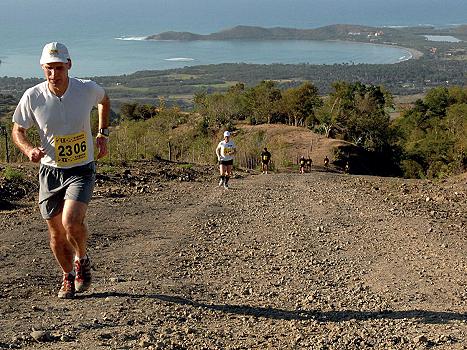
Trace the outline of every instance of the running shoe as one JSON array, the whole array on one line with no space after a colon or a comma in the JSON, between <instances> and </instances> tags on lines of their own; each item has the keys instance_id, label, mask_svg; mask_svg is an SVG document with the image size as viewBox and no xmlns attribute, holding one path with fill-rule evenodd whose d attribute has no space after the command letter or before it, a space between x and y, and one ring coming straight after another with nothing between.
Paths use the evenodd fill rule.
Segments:
<instances>
[{"instance_id":1,"label":"running shoe","mask_svg":"<svg viewBox=\"0 0 467 350\"><path fill-rule=\"evenodd\" d=\"M91 260L87 257L75 261L75 267L76 273L75 284L76 292L79 293L86 291L90 287L91 283Z\"/></svg>"},{"instance_id":2,"label":"running shoe","mask_svg":"<svg viewBox=\"0 0 467 350\"><path fill-rule=\"evenodd\" d=\"M75 276L71 273L64 273L63 278L63 280L61 288L58 294L58 298L63 299L70 299L74 298L75 292Z\"/></svg>"},{"instance_id":3,"label":"running shoe","mask_svg":"<svg viewBox=\"0 0 467 350\"><path fill-rule=\"evenodd\" d=\"M224 186L224 189L228 190L229 188L227 184L224 184L223 188Z\"/></svg>"},{"instance_id":4,"label":"running shoe","mask_svg":"<svg viewBox=\"0 0 467 350\"><path fill-rule=\"evenodd\" d=\"M219 180L219 186L218 184L219 187L223 185L224 184L224 180L222 179Z\"/></svg>"}]
</instances>

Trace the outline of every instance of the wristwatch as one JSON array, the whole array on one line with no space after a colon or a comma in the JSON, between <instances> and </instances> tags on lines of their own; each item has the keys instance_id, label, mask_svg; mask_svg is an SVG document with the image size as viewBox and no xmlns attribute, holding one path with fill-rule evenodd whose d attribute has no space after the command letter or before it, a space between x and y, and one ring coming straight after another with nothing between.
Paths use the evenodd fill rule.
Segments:
<instances>
[{"instance_id":1,"label":"wristwatch","mask_svg":"<svg viewBox=\"0 0 467 350\"><path fill-rule=\"evenodd\" d=\"M109 135L109 129L107 128L101 128L98 130L98 134L102 135L103 136L108 137Z\"/></svg>"}]
</instances>

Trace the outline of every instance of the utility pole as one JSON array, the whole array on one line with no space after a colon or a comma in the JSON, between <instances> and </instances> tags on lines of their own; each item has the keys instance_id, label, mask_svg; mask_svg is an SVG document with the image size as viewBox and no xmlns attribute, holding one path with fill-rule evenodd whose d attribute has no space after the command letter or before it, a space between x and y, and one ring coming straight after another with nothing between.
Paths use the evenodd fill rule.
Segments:
<instances>
[{"instance_id":1,"label":"utility pole","mask_svg":"<svg viewBox=\"0 0 467 350\"><path fill-rule=\"evenodd\" d=\"M6 162L9 163L9 157L8 140L8 133L6 127L2 125L0 125L0 135L4 135L5 137L5 148L6 158Z\"/></svg>"}]
</instances>

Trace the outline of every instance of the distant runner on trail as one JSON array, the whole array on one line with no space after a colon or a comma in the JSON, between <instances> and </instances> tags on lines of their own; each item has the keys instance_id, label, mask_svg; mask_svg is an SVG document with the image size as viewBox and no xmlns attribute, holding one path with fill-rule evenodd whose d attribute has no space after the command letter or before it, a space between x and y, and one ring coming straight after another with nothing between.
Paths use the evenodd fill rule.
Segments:
<instances>
[{"instance_id":1,"label":"distant runner on trail","mask_svg":"<svg viewBox=\"0 0 467 350\"><path fill-rule=\"evenodd\" d=\"M271 159L271 153L267 150L266 146L261 154L262 172L264 174L268 174L269 167L269 163Z\"/></svg>"},{"instance_id":2,"label":"distant runner on trail","mask_svg":"<svg viewBox=\"0 0 467 350\"><path fill-rule=\"evenodd\" d=\"M300 172L302 175L305 171L306 159L304 156L301 156L300 160L299 158Z\"/></svg>"},{"instance_id":3,"label":"distant runner on trail","mask_svg":"<svg viewBox=\"0 0 467 350\"><path fill-rule=\"evenodd\" d=\"M350 172L350 165L348 161L347 161L344 168L344 174L349 174Z\"/></svg>"},{"instance_id":4,"label":"distant runner on trail","mask_svg":"<svg viewBox=\"0 0 467 350\"><path fill-rule=\"evenodd\" d=\"M223 186L225 189L229 189L228 184L229 180L232 175L232 171L234 156L236 152L236 147L234 141L230 140L231 134L229 131L224 131L224 140L220 141L216 149L216 153L219 163L220 171L220 175L219 186Z\"/></svg>"},{"instance_id":5,"label":"distant runner on trail","mask_svg":"<svg viewBox=\"0 0 467 350\"><path fill-rule=\"evenodd\" d=\"M329 165L329 159L326 155L324 159L324 166L327 168Z\"/></svg>"},{"instance_id":6,"label":"distant runner on trail","mask_svg":"<svg viewBox=\"0 0 467 350\"><path fill-rule=\"evenodd\" d=\"M92 195L95 179L94 145L90 122L90 113L94 105L98 107L99 127L96 143L99 151L97 158L107 155L107 143L110 102L103 88L93 81L70 78L68 74L72 64L67 48L62 43L52 42L43 47L40 64L47 80L25 91L14 113L12 137L17 147L34 163L40 162L39 177L40 186L39 195L39 204L41 215L46 221L48 227L51 250L63 271L63 281L57 297L66 299L73 298L76 292L87 291L91 282L91 263L86 250L87 246L88 230L84 221L88 205ZM28 139L26 130L34 126L38 129L40 137L40 146L33 145Z\"/></svg>"},{"instance_id":7,"label":"distant runner on trail","mask_svg":"<svg viewBox=\"0 0 467 350\"><path fill-rule=\"evenodd\" d=\"M312 160L311 158L307 158L306 161L306 169L309 173L311 170L312 164Z\"/></svg>"}]
</instances>

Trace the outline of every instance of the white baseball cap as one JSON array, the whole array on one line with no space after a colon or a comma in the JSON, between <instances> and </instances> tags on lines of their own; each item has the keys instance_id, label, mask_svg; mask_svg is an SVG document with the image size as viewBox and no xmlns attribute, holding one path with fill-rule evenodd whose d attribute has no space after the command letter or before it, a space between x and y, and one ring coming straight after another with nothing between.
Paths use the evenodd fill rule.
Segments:
<instances>
[{"instance_id":1,"label":"white baseball cap","mask_svg":"<svg viewBox=\"0 0 467 350\"><path fill-rule=\"evenodd\" d=\"M232 134L228 131L225 131L223 135L225 136L223 137L230 137L231 135Z\"/></svg>"},{"instance_id":2,"label":"white baseball cap","mask_svg":"<svg viewBox=\"0 0 467 350\"><path fill-rule=\"evenodd\" d=\"M57 42L51 42L44 46L40 60L41 65L49 63L59 62L66 63L70 60L70 56L68 50L65 45Z\"/></svg>"}]
</instances>

